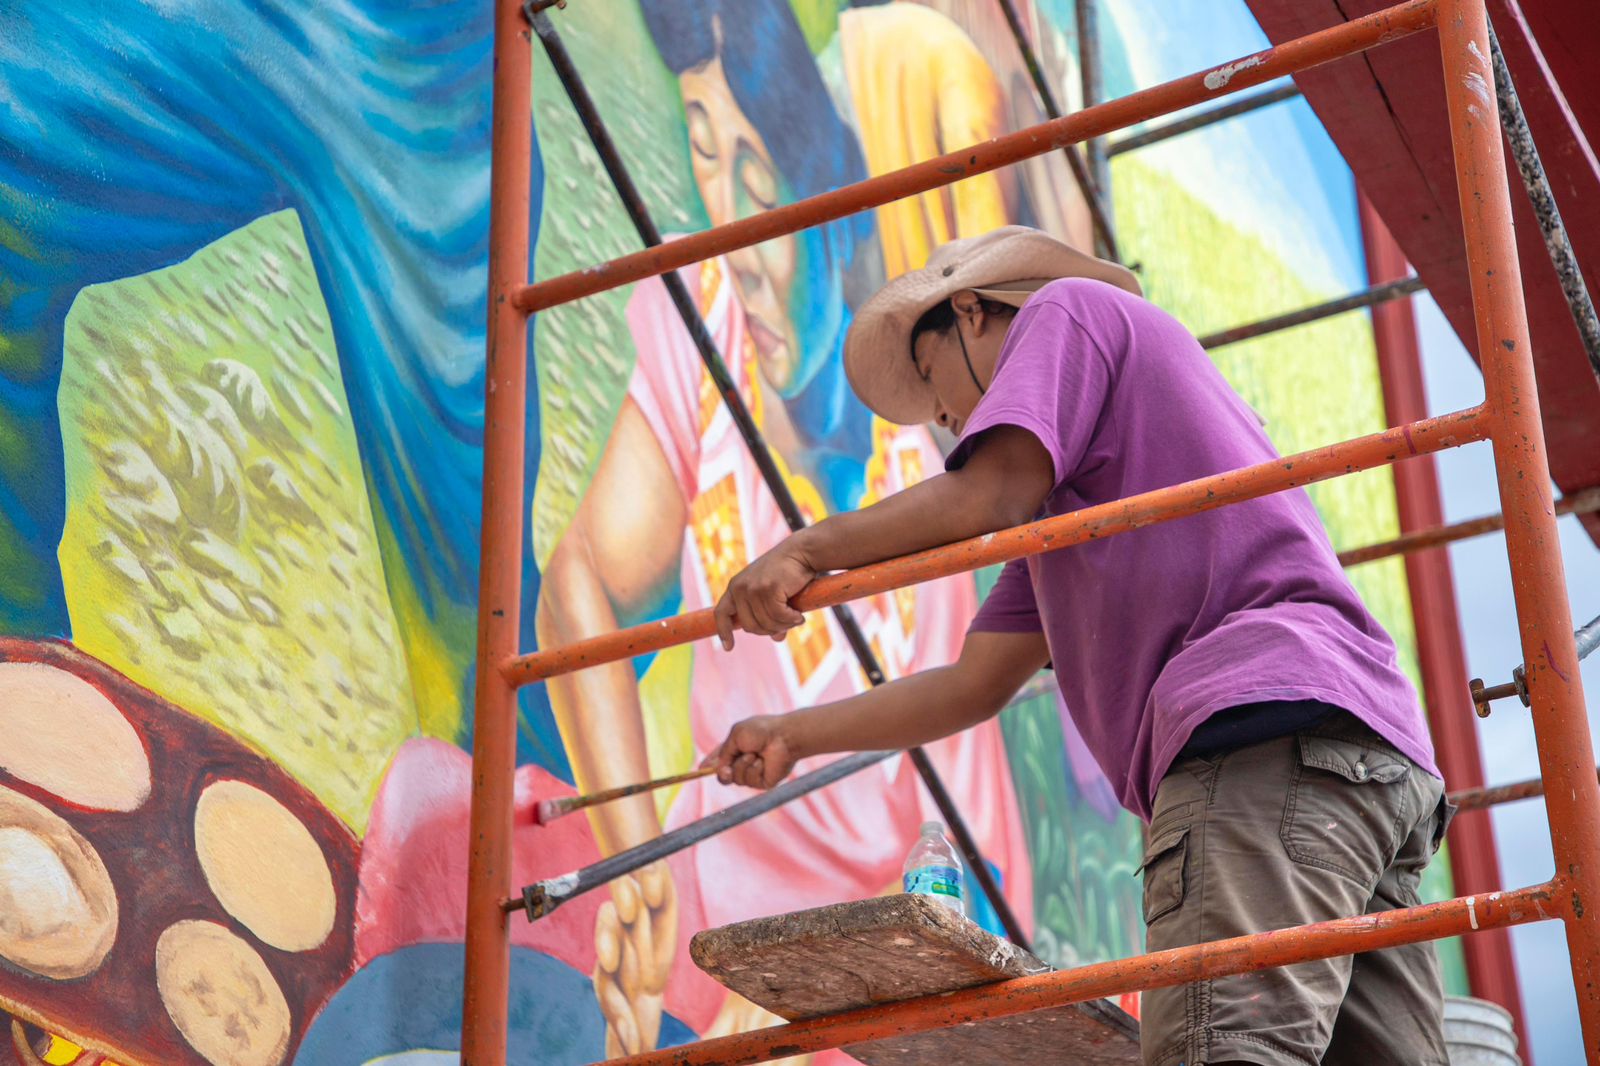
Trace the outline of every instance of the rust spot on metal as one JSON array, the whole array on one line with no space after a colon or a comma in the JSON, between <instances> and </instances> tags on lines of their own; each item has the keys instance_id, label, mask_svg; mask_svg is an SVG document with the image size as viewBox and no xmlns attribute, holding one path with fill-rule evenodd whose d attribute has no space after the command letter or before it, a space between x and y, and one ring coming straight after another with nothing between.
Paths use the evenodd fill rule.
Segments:
<instances>
[{"instance_id":1,"label":"rust spot on metal","mask_svg":"<svg viewBox=\"0 0 1600 1066\"><path fill-rule=\"evenodd\" d=\"M1502 346L1508 351L1514 352L1517 349L1514 341L1510 339L1503 339L1501 342Z\"/></svg>"}]
</instances>

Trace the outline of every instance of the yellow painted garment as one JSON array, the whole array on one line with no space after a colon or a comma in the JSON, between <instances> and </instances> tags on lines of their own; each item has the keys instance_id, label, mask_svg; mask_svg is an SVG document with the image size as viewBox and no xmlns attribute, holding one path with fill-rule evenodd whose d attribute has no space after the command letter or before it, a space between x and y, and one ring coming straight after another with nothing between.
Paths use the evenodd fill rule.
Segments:
<instances>
[{"instance_id":1,"label":"yellow painted garment","mask_svg":"<svg viewBox=\"0 0 1600 1066\"><path fill-rule=\"evenodd\" d=\"M996 136L1006 130L1001 87L984 58L964 32L946 15L911 2L843 11L839 30L843 69L856 112L857 123L869 173L877 176ZM1012 221L1015 190L1009 175L995 171L876 209L887 277L923 267L931 250L950 239L984 233Z\"/></svg>"}]
</instances>

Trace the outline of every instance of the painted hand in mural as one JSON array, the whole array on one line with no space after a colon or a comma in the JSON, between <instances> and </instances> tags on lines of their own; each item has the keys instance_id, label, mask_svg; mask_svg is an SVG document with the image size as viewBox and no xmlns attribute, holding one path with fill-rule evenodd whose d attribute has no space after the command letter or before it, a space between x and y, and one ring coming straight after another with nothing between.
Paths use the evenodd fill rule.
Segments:
<instances>
[{"instance_id":1,"label":"painted hand in mural","mask_svg":"<svg viewBox=\"0 0 1600 1066\"><path fill-rule=\"evenodd\" d=\"M756 716L737 723L718 750L703 760L702 766L716 766L718 779L724 784L737 784L747 787L764 789L773 787L790 773L798 757L785 731L786 716Z\"/></svg>"},{"instance_id":2,"label":"painted hand in mural","mask_svg":"<svg viewBox=\"0 0 1600 1066\"><path fill-rule=\"evenodd\" d=\"M724 650L733 650L735 628L781 640L784 634L804 622L804 616L790 605L789 600L803 589L818 573L806 556L801 535L787 539L761 556L732 579L716 606L714 614L719 635Z\"/></svg>"},{"instance_id":3,"label":"painted hand in mural","mask_svg":"<svg viewBox=\"0 0 1600 1066\"><path fill-rule=\"evenodd\" d=\"M660 1031L663 998L677 939L677 896L667 864L659 862L613 883L611 900L601 905L596 924L596 968L592 979L607 1026L606 1051L607 1058L654 1049Z\"/></svg>"}]
</instances>

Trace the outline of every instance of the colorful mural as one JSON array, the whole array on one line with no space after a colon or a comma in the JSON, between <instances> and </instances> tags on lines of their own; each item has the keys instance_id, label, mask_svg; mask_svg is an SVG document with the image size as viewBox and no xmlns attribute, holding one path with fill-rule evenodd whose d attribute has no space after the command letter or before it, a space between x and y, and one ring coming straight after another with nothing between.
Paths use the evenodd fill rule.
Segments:
<instances>
[{"instance_id":1,"label":"colorful mural","mask_svg":"<svg viewBox=\"0 0 1600 1066\"><path fill-rule=\"evenodd\" d=\"M0 44L0 757L0 1062L331 1066L452 1061L459 1037L480 490L491 20L486 2L130 3L16 7ZM985 0L627 0L558 22L662 230L691 233L1018 127L1041 117L1010 32ZM658 280L542 313L532 327L523 644L549 645L710 603L729 576L786 528ZM897 758L569 904L538 924L514 923L511 1061L558 1066L768 1023L771 1017L698 974L686 938L712 924L896 889L900 863L931 807L907 761ZM856 305L943 240L1022 221L1088 244L1087 212L1061 157L1048 157L689 268L682 275L808 518L868 504L940 469L940 438L873 419L848 393L837 353ZM829 614L774 643L685 647L526 689L520 705L516 881L559 875L736 802L743 792L701 782L535 828L537 800L689 768L736 720L859 692L867 681ZM1115 162L1120 238L1152 298L1201 332L1360 286L1359 245L1345 171L1299 103ZM1120 812L1047 681L994 721L929 749L1040 953L1062 965L1137 952L1139 824ZM1374 429L1382 419L1369 329L1353 316L1218 352L1218 362L1288 451ZM631 250L637 241L546 61L535 55L534 270L545 277ZM1116 92L1258 46L1245 7L1107 0L1107 68ZM992 574L945 580L857 605L863 628L890 677L949 661ZM1396 525L1386 471L1312 490L1336 542L1378 540ZM1018 4L1064 102L1078 99L1071 4L1039 0ZM1409 613L1398 563L1358 570L1357 585L1409 654Z\"/></svg>"}]
</instances>

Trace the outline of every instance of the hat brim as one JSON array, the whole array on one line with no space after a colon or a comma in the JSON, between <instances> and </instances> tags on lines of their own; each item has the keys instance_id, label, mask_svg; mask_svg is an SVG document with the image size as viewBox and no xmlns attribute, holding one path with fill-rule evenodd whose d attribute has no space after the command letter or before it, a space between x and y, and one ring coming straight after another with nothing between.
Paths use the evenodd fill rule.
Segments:
<instances>
[{"instance_id":1,"label":"hat brim","mask_svg":"<svg viewBox=\"0 0 1600 1066\"><path fill-rule=\"evenodd\" d=\"M958 292L968 290L1020 307L1036 288L1060 278L1080 277L1103 281L1142 296L1136 277L1124 267L1083 253L1041 231L1015 225L965 242L954 242L945 248L964 246L961 253L942 261L938 251L927 266L892 279L857 310L844 344L843 356L848 380L861 401L887 421L908 425L931 421L936 411L932 386L919 375L910 352L911 331L923 313Z\"/></svg>"}]
</instances>

